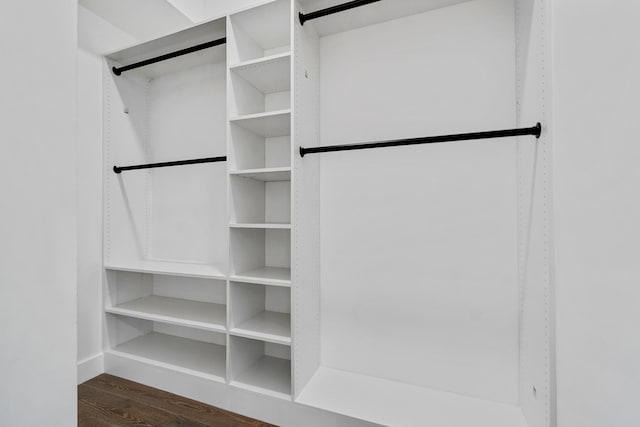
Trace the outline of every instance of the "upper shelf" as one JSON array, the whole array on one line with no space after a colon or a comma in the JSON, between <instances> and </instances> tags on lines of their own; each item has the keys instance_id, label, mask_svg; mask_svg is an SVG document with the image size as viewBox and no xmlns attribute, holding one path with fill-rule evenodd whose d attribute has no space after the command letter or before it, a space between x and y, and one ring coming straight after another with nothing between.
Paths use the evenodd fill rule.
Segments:
<instances>
[{"instance_id":1,"label":"upper shelf","mask_svg":"<svg viewBox=\"0 0 640 427\"><path fill-rule=\"evenodd\" d=\"M230 64L237 64L243 62L265 57L290 50L291 41L290 36L290 13L291 8L289 0L277 0L260 6L231 15L230 20L230 28L228 29Z\"/></svg>"},{"instance_id":2,"label":"upper shelf","mask_svg":"<svg viewBox=\"0 0 640 427\"><path fill-rule=\"evenodd\" d=\"M231 67L231 71L244 79L264 94L268 94L290 90L291 66L291 56L290 51L240 63Z\"/></svg>"},{"instance_id":3,"label":"upper shelf","mask_svg":"<svg viewBox=\"0 0 640 427\"><path fill-rule=\"evenodd\" d=\"M471 0L395 0L391 1L380 1L310 21L304 24L314 26L319 36L326 36L392 20L466 2ZM303 14L346 3L348 0L300 0Z\"/></svg>"},{"instance_id":4,"label":"upper shelf","mask_svg":"<svg viewBox=\"0 0 640 427\"><path fill-rule=\"evenodd\" d=\"M225 19L218 19L213 21L207 22L164 37L133 46L106 56L114 65L119 66L127 65L207 42L226 37L226 24ZM226 49L225 44L191 53L138 68L134 72L141 73L150 79L196 67L201 65L218 63L226 61Z\"/></svg>"},{"instance_id":5,"label":"upper shelf","mask_svg":"<svg viewBox=\"0 0 640 427\"><path fill-rule=\"evenodd\" d=\"M218 266L202 264L172 262L149 260L139 260L134 262L113 262L105 263L105 268L111 270L136 272L152 274L156 274L180 276L210 279L218 279L222 280L226 279L226 275Z\"/></svg>"}]
</instances>

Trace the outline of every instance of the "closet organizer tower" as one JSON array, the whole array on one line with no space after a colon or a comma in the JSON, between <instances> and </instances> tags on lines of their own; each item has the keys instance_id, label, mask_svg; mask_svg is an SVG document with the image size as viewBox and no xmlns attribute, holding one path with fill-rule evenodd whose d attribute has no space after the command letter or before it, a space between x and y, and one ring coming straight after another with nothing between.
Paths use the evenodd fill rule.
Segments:
<instances>
[{"instance_id":1,"label":"closet organizer tower","mask_svg":"<svg viewBox=\"0 0 640 427\"><path fill-rule=\"evenodd\" d=\"M306 425L302 408L312 407L382 425L549 427L554 426L552 307L548 252L549 135L546 131L545 0L406 0L400 1L272 0L105 56L104 89L104 348L105 371L281 425ZM260 411L265 404L276 411Z\"/></svg>"}]
</instances>

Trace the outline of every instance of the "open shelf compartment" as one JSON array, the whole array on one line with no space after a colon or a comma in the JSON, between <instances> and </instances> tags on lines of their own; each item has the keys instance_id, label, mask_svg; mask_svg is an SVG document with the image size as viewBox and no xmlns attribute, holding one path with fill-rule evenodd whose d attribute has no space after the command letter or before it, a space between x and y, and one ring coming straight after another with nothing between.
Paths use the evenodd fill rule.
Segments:
<instances>
[{"instance_id":1,"label":"open shelf compartment","mask_svg":"<svg viewBox=\"0 0 640 427\"><path fill-rule=\"evenodd\" d=\"M235 171L261 169L284 168L291 166L291 138L289 134L279 136L267 137L258 133L253 132L240 124L231 122L229 135L230 139L229 149L230 153L229 159L231 171Z\"/></svg>"},{"instance_id":2,"label":"open shelf compartment","mask_svg":"<svg viewBox=\"0 0 640 427\"><path fill-rule=\"evenodd\" d=\"M226 332L226 282L221 280L193 278L112 270L108 270L106 276L108 293L106 302L105 311L109 313L118 314L153 321L157 321L182 326L212 331Z\"/></svg>"},{"instance_id":3,"label":"open shelf compartment","mask_svg":"<svg viewBox=\"0 0 640 427\"><path fill-rule=\"evenodd\" d=\"M141 44L106 56L104 99L105 104L104 161L104 195L105 217L104 249L105 265L114 267L211 277L224 276L228 261L227 172L226 162L217 162L125 171L115 174L112 168L154 163L226 156L227 140L227 70L225 46L221 45L115 75L110 67L119 64L127 65L139 60L225 37L226 19L218 19L150 42Z\"/></svg>"},{"instance_id":4,"label":"open shelf compartment","mask_svg":"<svg viewBox=\"0 0 640 427\"><path fill-rule=\"evenodd\" d=\"M259 172L252 172L247 174L232 174L230 178L231 206L231 225L236 224L239 229L243 224L250 225L262 224L266 228L281 228L286 229L291 228L291 181L271 181ZM279 177L286 178L290 172L289 170L270 170L274 179ZM253 174L258 174L260 179L254 179Z\"/></svg>"},{"instance_id":5,"label":"open shelf compartment","mask_svg":"<svg viewBox=\"0 0 640 427\"><path fill-rule=\"evenodd\" d=\"M230 279L240 281L258 281L258 283L282 285L287 285L291 283L291 274L290 270L291 260L291 230L277 229L231 229L231 240L232 272Z\"/></svg>"},{"instance_id":6,"label":"open shelf compartment","mask_svg":"<svg viewBox=\"0 0 640 427\"><path fill-rule=\"evenodd\" d=\"M289 400L291 399L291 359L290 347L278 344L235 336L230 336L230 361L231 381L232 385Z\"/></svg>"},{"instance_id":7,"label":"open shelf compartment","mask_svg":"<svg viewBox=\"0 0 640 427\"><path fill-rule=\"evenodd\" d=\"M232 68L230 74L230 85L229 110L232 117L291 109L290 56L284 56L277 56L274 60L255 63L241 67Z\"/></svg>"},{"instance_id":8,"label":"open shelf compartment","mask_svg":"<svg viewBox=\"0 0 640 427\"><path fill-rule=\"evenodd\" d=\"M230 282L230 332L234 335L258 339L279 344L290 345L291 341L291 325L290 312L291 300L289 288L247 283Z\"/></svg>"},{"instance_id":9,"label":"open shelf compartment","mask_svg":"<svg viewBox=\"0 0 640 427\"><path fill-rule=\"evenodd\" d=\"M276 110L239 116L235 116L230 119L231 123L241 127L255 134L264 138L273 138L291 135L291 113L290 109L283 109L281 110Z\"/></svg>"},{"instance_id":10,"label":"open shelf compartment","mask_svg":"<svg viewBox=\"0 0 640 427\"><path fill-rule=\"evenodd\" d=\"M125 316L108 314L107 325L110 344L109 353L154 365L167 368L221 382L226 381L226 335L221 333L200 330Z\"/></svg>"},{"instance_id":11,"label":"open shelf compartment","mask_svg":"<svg viewBox=\"0 0 640 427\"><path fill-rule=\"evenodd\" d=\"M232 15L229 20L228 36L229 40L229 61L231 65L262 58L285 52L289 52L291 48L290 23L291 5L288 0L279 0Z\"/></svg>"}]
</instances>

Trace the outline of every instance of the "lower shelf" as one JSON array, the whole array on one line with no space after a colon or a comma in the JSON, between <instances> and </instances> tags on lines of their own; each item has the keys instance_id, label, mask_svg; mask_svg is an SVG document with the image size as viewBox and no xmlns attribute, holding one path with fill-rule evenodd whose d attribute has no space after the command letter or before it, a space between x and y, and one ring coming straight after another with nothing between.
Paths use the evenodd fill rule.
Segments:
<instances>
[{"instance_id":1,"label":"lower shelf","mask_svg":"<svg viewBox=\"0 0 640 427\"><path fill-rule=\"evenodd\" d=\"M148 363L164 365L193 373L199 373L204 374L217 381L225 381L226 373L226 350L225 346L198 341L154 332L147 334L118 345L112 352L121 355L126 355L138 360L142 360Z\"/></svg>"},{"instance_id":2,"label":"lower shelf","mask_svg":"<svg viewBox=\"0 0 640 427\"><path fill-rule=\"evenodd\" d=\"M104 309L110 313L169 323L202 329L224 332L226 323L226 306L222 304L207 303L152 295Z\"/></svg>"},{"instance_id":3,"label":"lower shelf","mask_svg":"<svg viewBox=\"0 0 640 427\"><path fill-rule=\"evenodd\" d=\"M322 367L317 371L296 400L298 403L383 425L402 426L412 427L417 425L415 420L420 420L419 424L446 427L489 426L494 427L527 427L527 423L519 407L512 405L489 401L368 376Z\"/></svg>"},{"instance_id":4,"label":"lower shelf","mask_svg":"<svg viewBox=\"0 0 640 427\"><path fill-rule=\"evenodd\" d=\"M289 400L291 397L291 364L289 360L266 356L262 356L258 361L239 375L237 379L230 384L243 388L264 393Z\"/></svg>"}]
</instances>

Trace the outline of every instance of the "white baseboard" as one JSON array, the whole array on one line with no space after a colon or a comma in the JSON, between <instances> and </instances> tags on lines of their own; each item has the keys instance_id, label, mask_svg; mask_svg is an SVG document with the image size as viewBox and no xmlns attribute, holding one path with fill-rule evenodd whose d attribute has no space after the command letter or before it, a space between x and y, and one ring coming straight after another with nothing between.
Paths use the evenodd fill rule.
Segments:
<instances>
[{"instance_id":1,"label":"white baseboard","mask_svg":"<svg viewBox=\"0 0 640 427\"><path fill-rule=\"evenodd\" d=\"M78 361L77 367L77 371L78 385L105 372L104 367L104 357L103 352L94 356Z\"/></svg>"}]
</instances>

